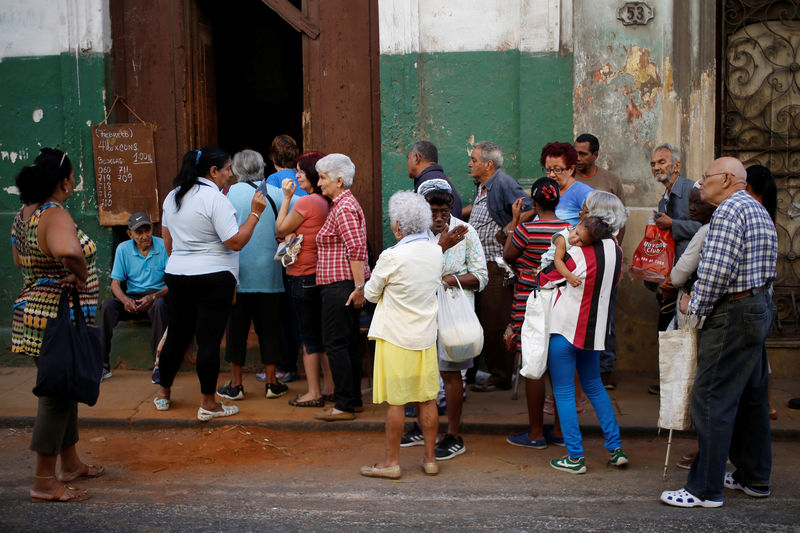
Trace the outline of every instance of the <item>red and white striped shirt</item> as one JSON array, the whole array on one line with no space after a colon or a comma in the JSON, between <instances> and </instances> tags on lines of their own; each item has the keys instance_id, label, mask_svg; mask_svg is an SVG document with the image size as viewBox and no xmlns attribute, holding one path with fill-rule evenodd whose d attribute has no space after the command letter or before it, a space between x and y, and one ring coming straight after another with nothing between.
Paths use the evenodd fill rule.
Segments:
<instances>
[{"instance_id":1,"label":"red and white striped shirt","mask_svg":"<svg viewBox=\"0 0 800 533\"><path fill-rule=\"evenodd\" d=\"M345 190L333 199L329 213L324 223L316 237L317 251L316 282L319 286L341 281L354 279L349 261L363 261L365 281L369 276L370 271L367 262L367 244L365 218L362 210L357 200L349 190Z\"/></svg>"},{"instance_id":2,"label":"red and white striped shirt","mask_svg":"<svg viewBox=\"0 0 800 533\"><path fill-rule=\"evenodd\" d=\"M615 296L617 284L621 274L622 258L622 251L612 239L605 239L584 247L573 246L565 257L565 263L568 269L582 280L581 285L574 287L568 283L558 286L551 313L551 334L561 334L577 348L587 350L604 350L608 321L610 303ZM565 280L552 264L539 273L540 284L546 288L552 288Z\"/></svg>"}]
</instances>

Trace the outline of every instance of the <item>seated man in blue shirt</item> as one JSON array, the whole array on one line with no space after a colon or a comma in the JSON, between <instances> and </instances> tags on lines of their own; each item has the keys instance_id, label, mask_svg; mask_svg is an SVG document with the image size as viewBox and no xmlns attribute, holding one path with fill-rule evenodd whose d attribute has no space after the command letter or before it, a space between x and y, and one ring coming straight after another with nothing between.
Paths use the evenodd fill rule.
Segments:
<instances>
[{"instance_id":1,"label":"seated man in blue shirt","mask_svg":"<svg viewBox=\"0 0 800 533\"><path fill-rule=\"evenodd\" d=\"M168 257L163 240L152 235L153 226L148 216L145 212L137 212L129 217L127 234L131 239L122 243L117 247L111 277L111 289L114 299L103 301L98 314L104 360L103 379L111 377L110 363L109 359L113 329L121 320L150 319L152 323L151 348L155 364L156 350L168 323L167 288L164 281L164 273ZM159 368L154 368L152 383L159 383ZM122 285L123 281L127 286L124 292Z\"/></svg>"}]
</instances>

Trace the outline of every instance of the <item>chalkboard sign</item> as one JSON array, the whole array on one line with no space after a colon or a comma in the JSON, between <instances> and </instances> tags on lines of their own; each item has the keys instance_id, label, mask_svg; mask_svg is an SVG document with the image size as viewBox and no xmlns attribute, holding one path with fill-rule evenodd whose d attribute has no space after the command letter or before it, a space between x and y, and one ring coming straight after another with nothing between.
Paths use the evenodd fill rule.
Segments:
<instances>
[{"instance_id":1,"label":"chalkboard sign","mask_svg":"<svg viewBox=\"0 0 800 533\"><path fill-rule=\"evenodd\" d=\"M100 222L102 226L126 225L130 215L136 212L145 211L153 222L158 222L160 218L153 137L153 131L150 126L143 124L99 124L92 127L93 150L96 179L97 202Z\"/></svg>"}]
</instances>

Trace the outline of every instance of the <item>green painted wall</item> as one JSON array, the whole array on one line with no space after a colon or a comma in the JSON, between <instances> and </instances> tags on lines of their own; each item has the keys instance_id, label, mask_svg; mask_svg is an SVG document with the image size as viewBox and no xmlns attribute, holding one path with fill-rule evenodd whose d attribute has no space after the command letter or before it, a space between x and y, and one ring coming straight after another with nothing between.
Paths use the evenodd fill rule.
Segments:
<instances>
[{"instance_id":1,"label":"green painted wall","mask_svg":"<svg viewBox=\"0 0 800 533\"><path fill-rule=\"evenodd\" d=\"M91 124L102 121L104 114L104 98L108 77L108 57L103 54L76 55L66 53L54 56L3 59L0 63L0 129L0 227L8 237L15 214L21 206L18 196L14 191L16 175L23 166L32 164L42 146L56 146L67 151L75 169L76 191L67 203L67 207L76 222L98 245L98 266L102 288L107 286L112 262L113 238L110 229L99 226L95 192L95 178L92 160ZM26 360L10 354L10 326L12 318L11 306L19 293L22 278L11 260L10 241L7 236L0 268L0 341L4 347L0 352L0 362L7 365ZM38 108L43 113L40 122L34 122L33 114Z\"/></svg>"},{"instance_id":2,"label":"green painted wall","mask_svg":"<svg viewBox=\"0 0 800 533\"><path fill-rule=\"evenodd\" d=\"M384 225L384 245L389 246L396 241L388 228L387 211L388 199L396 191L411 188L406 162L407 148L417 139L428 139L438 146L441 165L456 186L465 204L470 203L475 190L467 166L470 143L485 140L497 142L504 150L506 171L526 185L542 175L539 159L541 148L549 141L572 141L573 117L572 99L573 55L523 53L511 50L499 52L474 52L386 55L381 56L380 72L381 84L382 173Z\"/></svg>"}]
</instances>

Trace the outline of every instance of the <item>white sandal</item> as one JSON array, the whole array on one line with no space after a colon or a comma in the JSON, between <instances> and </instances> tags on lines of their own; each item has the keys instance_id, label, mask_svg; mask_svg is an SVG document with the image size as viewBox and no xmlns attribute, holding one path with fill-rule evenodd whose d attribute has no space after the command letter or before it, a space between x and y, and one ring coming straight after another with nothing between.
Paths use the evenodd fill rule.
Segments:
<instances>
[{"instance_id":1,"label":"white sandal","mask_svg":"<svg viewBox=\"0 0 800 533\"><path fill-rule=\"evenodd\" d=\"M169 410L171 403L170 399L168 398L154 397L153 401L155 408L159 411L164 411Z\"/></svg>"},{"instance_id":2,"label":"white sandal","mask_svg":"<svg viewBox=\"0 0 800 533\"><path fill-rule=\"evenodd\" d=\"M689 492L684 488L674 491L664 491L661 495L660 500L665 503L672 506L689 508L690 507L700 507L713 508L720 507L724 504L722 499L714 500L705 500L695 496Z\"/></svg>"},{"instance_id":3,"label":"white sandal","mask_svg":"<svg viewBox=\"0 0 800 533\"><path fill-rule=\"evenodd\" d=\"M222 410L218 411L207 410L201 407L198 409L197 416L198 420L203 421L207 421L213 418L220 417L225 417L234 415L238 413L239 411L238 407L234 405L229 406L222 403L220 403Z\"/></svg>"}]
</instances>

